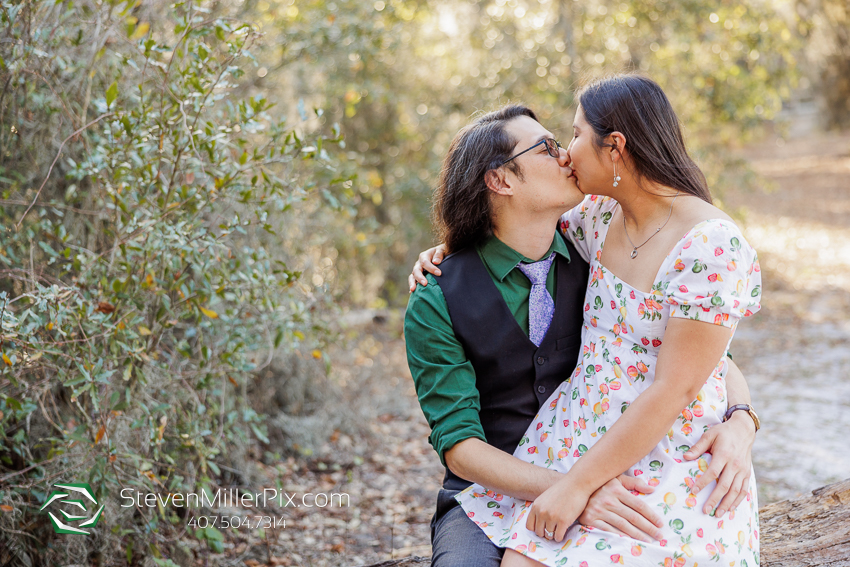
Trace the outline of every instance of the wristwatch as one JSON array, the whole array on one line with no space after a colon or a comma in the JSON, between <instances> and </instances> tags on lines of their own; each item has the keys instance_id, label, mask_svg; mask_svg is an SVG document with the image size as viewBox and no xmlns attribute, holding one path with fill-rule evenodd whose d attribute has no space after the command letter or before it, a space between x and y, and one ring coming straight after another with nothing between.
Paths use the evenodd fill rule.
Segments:
<instances>
[{"instance_id":1,"label":"wristwatch","mask_svg":"<svg viewBox=\"0 0 850 567\"><path fill-rule=\"evenodd\" d=\"M724 416L723 421L724 422L730 419L735 411L740 410L745 410L750 416L753 419L755 426L757 432L760 428L760 422L758 417L754 409L751 405L747 404L740 404L729 407Z\"/></svg>"}]
</instances>

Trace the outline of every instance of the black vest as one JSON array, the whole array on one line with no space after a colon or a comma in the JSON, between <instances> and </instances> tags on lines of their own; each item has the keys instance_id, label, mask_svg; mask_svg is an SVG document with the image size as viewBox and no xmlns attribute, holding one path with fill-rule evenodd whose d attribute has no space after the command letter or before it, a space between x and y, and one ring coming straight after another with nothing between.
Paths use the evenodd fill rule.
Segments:
<instances>
[{"instance_id":1,"label":"black vest","mask_svg":"<svg viewBox=\"0 0 850 567\"><path fill-rule=\"evenodd\" d=\"M567 242L571 262L556 254L553 268L557 270L555 308L553 319L540 347L535 346L517 323L474 247L469 247L447 257L441 265L442 275L437 280L446 300L454 331L475 371L477 388L480 398L480 419L488 444L512 454L542 405L564 380L568 379L578 362L581 343L582 313L589 268L572 245ZM443 484L446 489L459 490L471 485L447 469Z\"/></svg>"}]
</instances>

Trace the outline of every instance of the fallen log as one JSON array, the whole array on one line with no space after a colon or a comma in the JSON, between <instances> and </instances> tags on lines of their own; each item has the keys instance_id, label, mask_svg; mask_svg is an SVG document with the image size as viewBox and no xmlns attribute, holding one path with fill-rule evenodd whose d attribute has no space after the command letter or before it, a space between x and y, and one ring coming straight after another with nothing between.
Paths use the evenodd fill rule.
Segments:
<instances>
[{"instance_id":1,"label":"fallen log","mask_svg":"<svg viewBox=\"0 0 850 567\"><path fill-rule=\"evenodd\" d=\"M762 508L759 513L761 560L761 567L850 567L850 479L813 490L812 496L770 504Z\"/></svg>"},{"instance_id":2,"label":"fallen log","mask_svg":"<svg viewBox=\"0 0 850 567\"><path fill-rule=\"evenodd\" d=\"M850 479L819 488L812 492L812 496L783 501L762 507L759 512L761 561L759 567L850 567ZM408 557L371 565L365 567L425 567L430 565L430 559L422 557Z\"/></svg>"}]
</instances>

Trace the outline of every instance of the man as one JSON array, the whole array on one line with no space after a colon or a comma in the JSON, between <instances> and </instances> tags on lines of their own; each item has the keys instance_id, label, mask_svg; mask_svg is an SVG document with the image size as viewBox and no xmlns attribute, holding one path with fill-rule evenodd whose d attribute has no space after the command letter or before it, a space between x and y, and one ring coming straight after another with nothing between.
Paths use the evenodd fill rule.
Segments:
<instances>
[{"instance_id":1,"label":"man","mask_svg":"<svg viewBox=\"0 0 850 567\"><path fill-rule=\"evenodd\" d=\"M533 500L558 480L560 473L526 463L511 455L541 406L571 372L578 361L588 266L568 241L556 230L560 215L580 202L583 196L571 182L566 153L526 107L510 106L482 116L459 132L448 151L435 201L435 215L442 239L452 254L442 262L446 272L424 278L418 268L413 271L424 286L413 289L405 320L408 359L422 409L433 431L429 439L447 469L432 522L433 567L498 566L502 553L465 514L452 497L474 481L501 494ZM708 450L713 456L710 469L698 480L701 488L718 478L718 485L708 501L712 508L733 509L747 491L741 477L749 478L750 451L756 427L746 412L735 412L727 423L710 429L685 457L695 459ZM649 541L661 524L661 518L630 491L650 492L653 488L625 474L607 484L593 495L579 522ZM735 365L726 380L730 404L749 404L749 392Z\"/></svg>"}]
</instances>

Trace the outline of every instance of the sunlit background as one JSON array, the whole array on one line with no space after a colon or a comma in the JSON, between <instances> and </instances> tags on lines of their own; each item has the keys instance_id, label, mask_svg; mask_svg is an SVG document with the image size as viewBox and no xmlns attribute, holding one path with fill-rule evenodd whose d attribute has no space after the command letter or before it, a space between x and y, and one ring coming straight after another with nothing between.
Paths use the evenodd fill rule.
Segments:
<instances>
[{"instance_id":1,"label":"sunlit background","mask_svg":"<svg viewBox=\"0 0 850 567\"><path fill-rule=\"evenodd\" d=\"M138 566L163 557L180 565L353 565L430 552L428 526L441 471L406 368L401 322L407 299L406 277L418 251L434 244L429 201L453 134L476 112L514 101L529 105L565 145L571 136L575 89L588 79L615 72L641 72L661 83L682 120L688 145L708 179L717 203L735 217L761 257L765 287L762 312L741 326L732 353L747 376L763 425L753 453L762 504L792 498L850 475L845 432L850 424L850 322L850 52L850 8L845 0L660 1L486 0L191 1L187 2L96 0L57 3L29 0L2 7L0 33L0 292L6 292L0 349L0 536L16 560L32 566L98 560ZM198 486L286 487L291 491L346 491L353 501L345 510L270 510L290 519L290 528L273 531L184 530L186 518L165 511L149 516L108 506L98 538L59 546L38 508L52 481L82 470L104 498L125 484L146 490L196 490ZM40 539L21 536L22 525Z\"/></svg>"}]
</instances>

